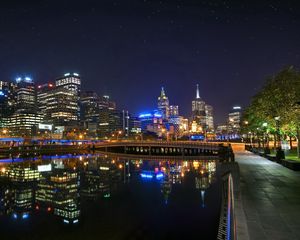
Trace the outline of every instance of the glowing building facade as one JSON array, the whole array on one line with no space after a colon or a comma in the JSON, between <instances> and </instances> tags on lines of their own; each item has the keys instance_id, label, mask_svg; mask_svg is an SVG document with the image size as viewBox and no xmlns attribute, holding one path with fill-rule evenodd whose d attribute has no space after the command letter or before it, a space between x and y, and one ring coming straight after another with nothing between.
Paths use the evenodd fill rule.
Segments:
<instances>
[{"instance_id":1,"label":"glowing building facade","mask_svg":"<svg viewBox=\"0 0 300 240\"><path fill-rule=\"evenodd\" d=\"M165 93L164 89L162 86L160 96L158 98L158 110L161 114L163 119L168 119L170 114L169 104L169 100Z\"/></svg>"}]
</instances>

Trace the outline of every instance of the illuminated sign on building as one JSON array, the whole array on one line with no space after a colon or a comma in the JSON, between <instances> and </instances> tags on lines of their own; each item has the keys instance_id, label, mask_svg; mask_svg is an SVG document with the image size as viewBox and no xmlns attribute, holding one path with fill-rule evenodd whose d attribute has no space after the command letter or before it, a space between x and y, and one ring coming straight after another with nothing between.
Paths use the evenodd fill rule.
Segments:
<instances>
[{"instance_id":1,"label":"illuminated sign on building","mask_svg":"<svg viewBox=\"0 0 300 240\"><path fill-rule=\"evenodd\" d=\"M39 173L40 172L45 172L53 170L52 169L52 165L50 164L46 165L39 165L38 168Z\"/></svg>"},{"instance_id":2,"label":"illuminated sign on building","mask_svg":"<svg viewBox=\"0 0 300 240\"><path fill-rule=\"evenodd\" d=\"M50 124L38 124L38 128L41 129L46 130L50 130L51 132L52 128L52 125Z\"/></svg>"}]
</instances>

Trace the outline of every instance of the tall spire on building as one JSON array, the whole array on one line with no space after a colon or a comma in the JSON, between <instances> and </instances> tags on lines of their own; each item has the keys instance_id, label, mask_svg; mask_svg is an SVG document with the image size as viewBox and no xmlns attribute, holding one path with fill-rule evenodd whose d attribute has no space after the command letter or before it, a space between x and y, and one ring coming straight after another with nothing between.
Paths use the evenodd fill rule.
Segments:
<instances>
[{"instance_id":1,"label":"tall spire on building","mask_svg":"<svg viewBox=\"0 0 300 240\"><path fill-rule=\"evenodd\" d=\"M166 96L165 95L164 87L161 87L161 93L160 97L162 98Z\"/></svg>"},{"instance_id":2,"label":"tall spire on building","mask_svg":"<svg viewBox=\"0 0 300 240\"><path fill-rule=\"evenodd\" d=\"M199 84L196 84L197 87L196 92L196 99L199 99L200 98L199 89Z\"/></svg>"}]
</instances>

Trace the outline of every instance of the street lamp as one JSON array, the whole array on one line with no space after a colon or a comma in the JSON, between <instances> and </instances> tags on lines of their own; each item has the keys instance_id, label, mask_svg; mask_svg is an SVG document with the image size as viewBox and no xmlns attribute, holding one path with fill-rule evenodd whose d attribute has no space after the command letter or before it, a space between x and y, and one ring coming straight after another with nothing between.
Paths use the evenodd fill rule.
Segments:
<instances>
[{"instance_id":1,"label":"street lamp","mask_svg":"<svg viewBox=\"0 0 300 240\"><path fill-rule=\"evenodd\" d=\"M278 144L279 149L281 146L280 140L281 142L280 137L280 133L279 124L280 116L277 116L273 119L275 119L276 127L276 132Z\"/></svg>"},{"instance_id":2,"label":"street lamp","mask_svg":"<svg viewBox=\"0 0 300 240\"><path fill-rule=\"evenodd\" d=\"M121 134L123 133L121 132L123 131L119 130L117 136L117 142L119 138L120 133Z\"/></svg>"}]
</instances>

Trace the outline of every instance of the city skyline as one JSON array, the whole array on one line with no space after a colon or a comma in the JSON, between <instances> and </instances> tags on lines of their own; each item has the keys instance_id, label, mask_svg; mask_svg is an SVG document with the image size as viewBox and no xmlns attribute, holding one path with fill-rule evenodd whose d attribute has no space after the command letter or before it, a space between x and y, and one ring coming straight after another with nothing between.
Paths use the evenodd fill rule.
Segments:
<instances>
[{"instance_id":1,"label":"city skyline","mask_svg":"<svg viewBox=\"0 0 300 240\"><path fill-rule=\"evenodd\" d=\"M71 4L67 1L44 1L34 2L10 1L2 4L1 15L2 42L1 47L2 59L0 67L2 80L13 79L20 73L29 73L38 82L47 82L68 71L77 72L82 76L84 89L97 88L98 92L108 94L122 104L122 108L130 106L130 112L140 112L145 109L152 109L155 104L151 98L156 92L157 87L164 86L176 105L176 99L181 99L181 109L189 109L184 115L190 114L190 102L195 84L200 83L200 95L215 107L216 123L224 122L226 114L232 106L238 104L244 106L248 105L249 100L262 85L265 78L287 65L299 65L299 17L297 13L300 4L290 1L280 3L276 2L248 3L189 1L134 1L129 5L122 1L90 1L84 7L75 1ZM134 101L130 97L134 96L142 101ZM276 36L277 42L273 41ZM123 89L127 90L125 95Z\"/></svg>"}]
</instances>

